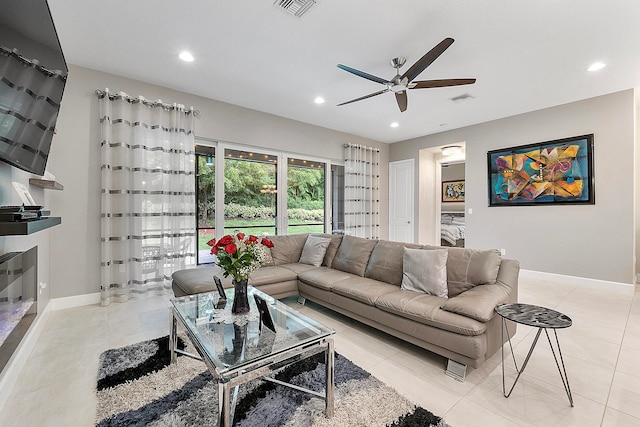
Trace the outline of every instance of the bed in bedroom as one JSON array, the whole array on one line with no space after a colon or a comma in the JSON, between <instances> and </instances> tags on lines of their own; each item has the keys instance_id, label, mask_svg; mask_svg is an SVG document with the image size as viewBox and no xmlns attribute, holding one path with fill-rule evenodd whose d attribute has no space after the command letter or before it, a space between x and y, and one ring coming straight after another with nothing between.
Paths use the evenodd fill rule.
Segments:
<instances>
[{"instance_id":1,"label":"bed in bedroom","mask_svg":"<svg viewBox=\"0 0 640 427\"><path fill-rule=\"evenodd\" d=\"M464 212L441 212L441 245L445 246L464 247L465 233L465 217Z\"/></svg>"}]
</instances>

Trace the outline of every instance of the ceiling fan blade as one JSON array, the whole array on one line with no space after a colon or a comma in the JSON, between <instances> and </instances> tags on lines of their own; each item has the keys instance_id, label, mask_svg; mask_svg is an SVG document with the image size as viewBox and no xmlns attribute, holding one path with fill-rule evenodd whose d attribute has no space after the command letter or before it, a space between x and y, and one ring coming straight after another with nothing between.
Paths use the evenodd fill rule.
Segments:
<instances>
[{"instance_id":1,"label":"ceiling fan blade","mask_svg":"<svg viewBox=\"0 0 640 427\"><path fill-rule=\"evenodd\" d=\"M395 95L398 106L401 112L407 111L406 110L408 101L407 94L406 90L402 90L404 91L395 92Z\"/></svg>"},{"instance_id":2,"label":"ceiling fan blade","mask_svg":"<svg viewBox=\"0 0 640 427\"><path fill-rule=\"evenodd\" d=\"M340 106L348 104L359 101L376 96L389 91L389 89L388 88L381 91L376 92L365 96L348 101L337 105L338 106Z\"/></svg>"},{"instance_id":3,"label":"ceiling fan blade","mask_svg":"<svg viewBox=\"0 0 640 427\"><path fill-rule=\"evenodd\" d=\"M343 70L363 78L385 85L389 83L389 81L367 73L361 71L344 65L342 64L337 64L337 67Z\"/></svg>"},{"instance_id":4,"label":"ceiling fan blade","mask_svg":"<svg viewBox=\"0 0 640 427\"><path fill-rule=\"evenodd\" d=\"M455 40L451 38L446 38L428 52L419 60L410 67L402 76L403 80L406 77L410 83L414 79L442 54Z\"/></svg>"},{"instance_id":5,"label":"ceiling fan blade","mask_svg":"<svg viewBox=\"0 0 640 427\"><path fill-rule=\"evenodd\" d=\"M476 82L476 78L471 78L467 79L452 79L430 80L413 82L409 86L410 89L432 88L441 87L456 86L461 85L465 85L472 84Z\"/></svg>"}]
</instances>

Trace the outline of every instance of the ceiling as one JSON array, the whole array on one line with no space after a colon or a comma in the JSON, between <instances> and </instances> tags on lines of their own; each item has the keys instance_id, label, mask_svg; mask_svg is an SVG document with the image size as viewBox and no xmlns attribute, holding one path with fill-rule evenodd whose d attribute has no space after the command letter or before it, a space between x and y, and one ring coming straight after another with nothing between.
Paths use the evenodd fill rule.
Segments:
<instances>
[{"instance_id":1,"label":"ceiling","mask_svg":"<svg viewBox=\"0 0 640 427\"><path fill-rule=\"evenodd\" d=\"M67 62L151 83L387 143L399 141L640 86L640 1L634 0L593 0L321 0L300 19L276 7L273 0L48 0ZM407 62L401 73L447 36L456 40L434 63L418 76L417 80L449 78L478 78L473 86L408 90L408 110L401 114L391 92L341 107L337 104L384 89L383 85L355 76L337 68L338 62L389 80L396 72L389 64L393 57L406 56ZM189 50L196 60L188 64L178 59L179 51ZM596 60L608 65L595 73L585 69ZM467 93L472 99L456 103L450 99ZM313 103L317 95L327 99L323 105ZM399 127L389 127L395 120Z\"/></svg>"}]
</instances>

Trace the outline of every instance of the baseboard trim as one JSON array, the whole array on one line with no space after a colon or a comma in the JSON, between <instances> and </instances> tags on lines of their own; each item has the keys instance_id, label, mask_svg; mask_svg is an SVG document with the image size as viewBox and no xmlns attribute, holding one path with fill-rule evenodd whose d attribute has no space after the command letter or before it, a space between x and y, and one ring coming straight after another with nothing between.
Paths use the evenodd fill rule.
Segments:
<instances>
[{"instance_id":1,"label":"baseboard trim","mask_svg":"<svg viewBox=\"0 0 640 427\"><path fill-rule=\"evenodd\" d=\"M45 306L43 312L38 314L29 329L12 355L0 377L0 411L1 411L9 397L16 382L29 356L33 350L40 335L46 323L51 312L51 302Z\"/></svg>"},{"instance_id":2,"label":"baseboard trim","mask_svg":"<svg viewBox=\"0 0 640 427\"><path fill-rule=\"evenodd\" d=\"M96 304L100 304L100 294L98 291L97 293L85 294L67 297L57 298L51 299L50 304L48 304L52 306L52 310L54 311L83 306Z\"/></svg>"},{"instance_id":3,"label":"baseboard trim","mask_svg":"<svg viewBox=\"0 0 640 427\"><path fill-rule=\"evenodd\" d=\"M522 269L520 271L520 277L525 278L549 281L561 284L582 286L598 288L604 288L634 291L635 284L631 283L627 283L608 281L596 279L573 276Z\"/></svg>"}]
</instances>

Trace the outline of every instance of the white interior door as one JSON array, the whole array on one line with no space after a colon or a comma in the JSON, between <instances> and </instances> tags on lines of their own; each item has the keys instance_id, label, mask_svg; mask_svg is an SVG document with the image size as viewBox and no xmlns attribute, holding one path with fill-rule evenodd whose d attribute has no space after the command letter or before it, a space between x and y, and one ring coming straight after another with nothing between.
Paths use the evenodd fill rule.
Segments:
<instances>
[{"instance_id":1,"label":"white interior door","mask_svg":"<svg viewBox=\"0 0 640 427\"><path fill-rule=\"evenodd\" d=\"M414 159L399 161L389 163L389 214L390 222L389 226L390 240L402 242L414 242Z\"/></svg>"}]
</instances>

